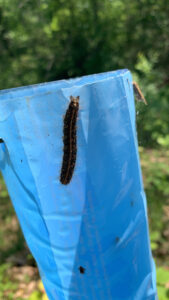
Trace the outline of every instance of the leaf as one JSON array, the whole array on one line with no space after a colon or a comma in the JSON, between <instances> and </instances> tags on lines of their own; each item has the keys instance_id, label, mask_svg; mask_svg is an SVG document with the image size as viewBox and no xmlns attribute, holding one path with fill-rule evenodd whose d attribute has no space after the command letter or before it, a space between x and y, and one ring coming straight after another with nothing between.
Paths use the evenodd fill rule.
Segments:
<instances>
[{"instance_id":1,"label":"leaf","mask_svg":"<svg viewBox=\"0 0 169 300\"><path fill-rule=\"evenodd\" d=\"M156 250L158 248L158 244L154 242L151 242L151 248L152 250Z\"/></svg>"},{"instance_id":2,"label":"leaf","mask_svg":"<svg viewBox=\"0 0 169 300\"><path fill-rule=\"evenodd\" d=\"M158 267L160 268L157 268L157 284L164 285L169 281L169 270L166 269L162 267Z\"/></svg>"},{"instance_id":3,"label":"leaf","mask_svg":"<svg viewBox=\"0 0 169 300\"><path fill-rule=\"evenodd\" d=\"M152 241L157 241L160 237L160 232L158 231L152 231L150 235L151 242Z\"/></svg>"},{"instance_id":4,"label":"leaf","mask_svg":"<svg viewBox=\"0 0 169 300\"><path fill-rule=\"evenodd\" d=\"M159 300L168 300L169 298L167 297L166 290L163 286L157 286L157 289Z\"/></svg>"},{"instance_id":5,"label":"leaf","mask_svg":"<svg viewBox=\"0 0 169 300\"><path fill-rule=\"evenodd\" d=\"M42 298L41 293L38 291L34 291L29 298L29 300L41 300Z\"/></svg>"}]
</instances>

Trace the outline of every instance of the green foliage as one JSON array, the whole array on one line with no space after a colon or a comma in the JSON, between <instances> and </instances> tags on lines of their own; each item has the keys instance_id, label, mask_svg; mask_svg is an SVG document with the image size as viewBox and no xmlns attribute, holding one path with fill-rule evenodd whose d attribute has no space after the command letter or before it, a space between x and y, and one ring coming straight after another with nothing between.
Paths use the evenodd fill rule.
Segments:
<instances>
[{"instance_id":1,"label":"green foliage","mask_svg":"<svg viewBox=\"0 0 169 300\"><path fill-rule=\"evenodd\" d=\"M0 266L0 299L4 299L4 295L9 291L7 300L8 299L11 300L13 299L14 292L17 290L17 284L12 282L13 281L9 280L9 277L7 272L8 270L11 266L10 264L5 263L1 265Z\"/></svg>"},{"instance_id":2,"label":"green foliage","mask_svg":"<svg viewBox=\"0 0 169 300\"><path fill-rule=\"evenodd\" d=\"M167 285L165 284L169 283L169 269L165 269L165 268L160 267L158 268L157 269L157 284L162 285Z\"/></svg>"},{"instance_id":3,"label":"green foliage","mask_svg":"<svg viewBox=\"0 0 169 300\"><path fill-rule=\"evenodd\" d=\"M158 294L159 300L165 300L169 299L169 269L165 269L165 268L160 267L158 268L157 269L157 284Z\"/></svg>"},{"instance_id":4,"label":"green foliage","mask_svg":"<svg viewBox=\"0 0 169 300\"><path fill-rule=\"evenodd\" d=\"M158 231L154 231L150 232L151 247L152 250L154 250L158 249L158 241L160 238L160 232Z\"/></svg>"},{"instance_id":5,"label":"green foliage","mask_svg":"<svg viewBox=\"0 0 169 300\"><path fill-rule=\"evenodd\" d=\"M169 145L169 124L168 120L169 112L169 88L163 84L163 78L158 70L155 70L155 66L158 60L157 54L152 55L151 61L147 59L144 55L140 53L138 57L138 61L135 67L137 72L138 73L134 72L134 79L139 83L148 102L148 106L144 106L140 104L137 104L137 125L139 140L139 144L143 146L149 147L160 146L167 148Z\"/></svg>"},{"instance_id":6,"label":"green foliage","mask_svg":"<svg viewBox=\"0 0 169 300\"><path fill-rule=\"evenodd\" d=\"M142 161L142 166L144 174L145 180L145 189L146 187L148 193L152 190L154 191L154 198L158 190L158 193L163 195L163 198L166 198L169 194L169 187L168 183L169 179L169 163L168 165L169 157L169 151L162 150L160 151L153 149L155 150L147 150L141 147L139 147ZM152 186L153 186L154 189L152 189Z\"/></svg>"},{"instance_id":7,"label":"green foliage","mask_svg":"<svg viewBox=\"0 0 169 300\"><path fill-rule=\"evenodd\" d=\"M138 1L116 0L112 1L108 0L61 0L57 1L47 0L40 1L0 0L0 36L1 40L0 49L1 54L0 67L1 71L0 82L0 89L71 77L122 68L129 68L137 78L146 96L149 106L144 108L140 107L139 111L138 126L139 135L143 146L168 145L169 85L168 69L169 59L168 53L169 33L169 7L165 0L157 1L142 0Z\"/></svg>"},{"instance_id":8,"label":"green foliage","mask_svg":"<svg viewBox=\"0 0 169 300\"><path fill-rule=\"evenodd\" d=\"M169 152L164 149L158 150L147 150L143 147L139 147L140 152L144 183L148 203L148 207L150 230L151 248L152 248L154 256L156 259L156 265L160 264L161 266L157 268L157 288L159 300L165 300L169 299L169 258L169 242L168 235L164 235L165 231L169 224L169 218L165 214L164 207L168 207L169 203L169 190L168 186L169 174L169 167L168 163L169 159ZM162 266L165 264L167 267Z\"/></svg>"},{"instance_id":9,"label":"green foliage","mask_svg":"<svg viewBox=\"0 0 169 300\"><path fill-rule=\"evenodd\" d=\"M167 133L167 135L163 137L159 135L157 139L158 144L160 145L164 148L169 149L169 136Z\"/></svg>"},{"instance_id":10,"label":"green foliage","mask_svg":"<svg viewBox=\"0 0 169 300\"><path fill-rule=\"evenodd\" d=\"M42 300L42 294L38 291L34 291L30 297L29 296L28 300Z\"/></svg>"},{"instance_id":11,"label":"green foliage","mask_svg":"<svg viewBox=\"0 0 169 300\"><path fill-rule=\"evenodd\" d=\"M148 205L148 209L150 229L151 246L152 250L158 264L163 264L165 261L165 265L169 266L169 210L169 184L168 186L169 178L169 167L168 163L169 159L169 152L164 149L160 151L156 149L152 150L139 147L140 151L141 161L143 173L144 184L147 197Z\"/></svg>"},{"instance_id":12,"label":"green foliage","mask_svg":"<svg viewBox=\"0 0 169 300\"><path fill-rule=\"evenodd\" d=\"M161 230L162 226L163 206L168 205L169 193L169 187L168 183L169 179L169 167L168 163L169 159L169 152L164 150L158 151L160 150L147 150L141 147L139 147L141 159L141 162L143 173L144 184L148 201L149 210L150 224L152 230ZM157 234L154 233L153 240Z\"/></svg>"}]
</instances>

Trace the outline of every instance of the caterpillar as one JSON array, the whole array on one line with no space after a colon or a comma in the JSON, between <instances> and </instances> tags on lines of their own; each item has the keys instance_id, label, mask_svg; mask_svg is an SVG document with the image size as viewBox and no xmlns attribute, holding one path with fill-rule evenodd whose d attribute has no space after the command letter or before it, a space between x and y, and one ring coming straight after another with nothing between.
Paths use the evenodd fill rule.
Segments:
<instances>
[{"instance_id":1,"label":"caterpillar","mask_svg":"<svg viewBox=\"0 0 169 300\"><path fill-rule=\"evenodd\" d=\"M133 82L133 87L135 96L137 101L144 102L147 106L147 102L138 85L136 82Z\"/></svg>"},{"instance_id":2,"label":"caterpillar","mask_svg":"<svg viewBox=\"0 0 169 300\"><path fill-rule=\"evenodd\" d=\"M72 178L75 166L76 161L77 149L77 128L76 126L79 107L79 101L80 97L78 96L76 97L70 96L70 103L66 111L66 113L64 117L63 126L63 145L64 143L63 152L63 157L61 170L60 177L60 182L65 185L69 184Z\"/></svg>"}]
</instances>

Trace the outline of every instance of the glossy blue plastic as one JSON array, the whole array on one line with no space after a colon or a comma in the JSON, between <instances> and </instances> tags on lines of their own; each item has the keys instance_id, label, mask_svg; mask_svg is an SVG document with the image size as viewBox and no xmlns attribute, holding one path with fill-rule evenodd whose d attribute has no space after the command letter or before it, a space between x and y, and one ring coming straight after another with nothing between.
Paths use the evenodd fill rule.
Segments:
<instances>
[{"instance_id":1,"label":"glossy blue plastic","mask_svg":"<svg viewBox=\"0 0 169 300\"><path fill-rule=\"evenodd\" d=\"M38 265L42 280L50 300L152 300L157 299L155 277L155 269L150 248L146 202L141 174L135 123L135 109L131 73L127 70L121 70L113 72L86 76L80 78L60 81L0 91L0 136L4 141L0 146L0 167L27 243ZM67 185L62 185L59 180L63 154L63 119L69 104L71 96L80 96L80 105L77 123L77 157L75 169L71 182Z\"/></svg>"}]
</instances>

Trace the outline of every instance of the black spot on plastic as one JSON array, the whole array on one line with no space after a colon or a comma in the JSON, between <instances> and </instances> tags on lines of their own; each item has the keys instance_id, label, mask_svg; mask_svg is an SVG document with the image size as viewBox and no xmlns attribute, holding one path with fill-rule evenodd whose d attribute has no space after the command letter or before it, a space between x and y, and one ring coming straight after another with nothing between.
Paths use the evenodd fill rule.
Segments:
<instances>
[{"instance_id":1,"label":"black spot on plastic","mask_svg":"<svg viewBox=\"0 0 169 300\"><path fill-rule=\"evenodd\" d=\"M133 208L134 205L134 201L131 201L130 204Z\"/></svg>"},{"instance_id":2,"label":"black spot on plastic","mask_svg":"<svg viewBox=\"0 0 169 300\"><path fill-rule=\"evenodd\" d=\"M63 141L64 145L63 152L63 158L60 177L60 182L65 185L70 183L73 173L75 167L77 150L77 145L76 126L79 107L79 96L77 97L72 97L71 95L70 100L71 100L67 110L64 118L63 135Z\"/></svg>"},{"instance_id":3,"label":"black spot on plastic","mask_svg":"<svg viewBox=\"0 0 169 300\"><path fill-rule=\"evenodd\" d=\"M83 274L85 273L85 268L81 266L79 268L80 273Z\"/></svg>"},{"instance_id":4,"label":"black spot on plastic","mask_svg":"<svg viewBox=\"0 0 169 300\"><path fill-rule=\"evenodd\" d=\"M117 243L121 240L120 239L119 237L116 237L115 241L116 239L116 243Z\"/></svg>"}]
</instances>

